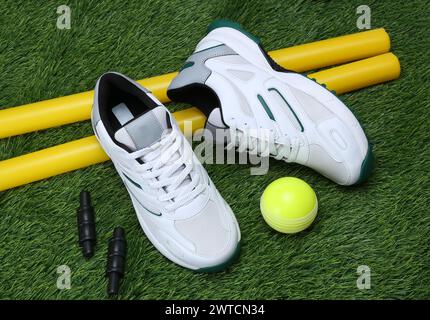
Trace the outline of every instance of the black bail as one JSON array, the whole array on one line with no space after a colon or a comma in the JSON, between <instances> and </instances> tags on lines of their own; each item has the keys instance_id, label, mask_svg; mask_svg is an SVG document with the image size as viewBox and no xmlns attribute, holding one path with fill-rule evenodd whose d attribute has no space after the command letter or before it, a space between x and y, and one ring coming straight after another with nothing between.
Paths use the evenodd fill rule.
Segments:
<instances>
[{"instance_id":1,"label":"black bail","mask_svg":"<svg viewBox=\"0 0 430 320\"><path fill-rule=\"evenodd\" d=\"M83 255L87 258L93 257L94 252L94 248L96 244L96 238L95 217L93 208L91 205L91 200L89 192L83 190L80 194L80 206L77 211L78 232L79 240L79 244L82 249Z\"/></svg>"}]
</instances>

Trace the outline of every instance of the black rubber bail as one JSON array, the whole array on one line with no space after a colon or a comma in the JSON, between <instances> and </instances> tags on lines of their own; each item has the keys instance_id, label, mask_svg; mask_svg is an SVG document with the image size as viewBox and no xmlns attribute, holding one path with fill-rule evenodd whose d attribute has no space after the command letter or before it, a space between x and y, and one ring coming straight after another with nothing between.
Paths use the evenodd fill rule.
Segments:
<instances>
[{"instance_id":1,"label":"black rubber bail","mask_svg":"<svg viewBox=\"0 0 430 320\"><path fill-rule=\"evenodd\" d=\"M80 194L80 205L77 211L78 234L79 240L79 245L82 249L82 254L87 258L91 258L94 254L94 250L96 243L96 235L95 220L95 216L93 208L91 204L91 199L89 191L82 191Z\"/></svg>"},{"instance_id":2,"label":"black rubber bail","mask_svg":"<svg viewBox=\"0 0 430 320\"><path fill-rule=\"evenodd\" d=\"M127 246L124 229L121 227L115 227L112 238L109 239L108 250L107 264L106 271L106 276L108 279L108 283L107 292L109 296L117 295L119 293L120 283L121 279L124 277L125 269L126 256Z\"/></svg>"}]
</instances>

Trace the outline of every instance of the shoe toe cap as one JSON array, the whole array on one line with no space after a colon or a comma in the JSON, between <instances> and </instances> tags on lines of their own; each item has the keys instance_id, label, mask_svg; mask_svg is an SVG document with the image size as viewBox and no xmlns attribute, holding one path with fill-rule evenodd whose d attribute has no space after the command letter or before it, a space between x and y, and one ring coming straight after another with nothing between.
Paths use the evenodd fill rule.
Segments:
<instances>
[{"instance_id":1,"label":"shoe toe cap","mask_svg":"<svg viewBox=\"0 0 430 320\"><path fill-rule=\"evenodd\" d=\"M356 153L347 157L342 157L338 156L335 158L330 155L322 146L315 144L310 146L309 151L309 155L308 166L324 175L328 178L341 185L352 185L360 183L366 180L371 174L373 168L374 158L370 144L365 155L363 157L360 153Z\"/></svg>"},{"instance_id":2,"label":"shoe toe cap","mask_svg":"<svg viewBox=\"0 0 430 320\"><path fill-rule=\"evenodd\" d=\"M196 260L200 260L199 264L201 268L207 268L222 264L229 260L236 253L240 237L239 230L235 219L229 207L224 208L213 201L209 200L205 207L199 213L188 219L175 221L175 228L186 240L192 243L195 249L192 254Z\"/></svg>"}]
</instances>

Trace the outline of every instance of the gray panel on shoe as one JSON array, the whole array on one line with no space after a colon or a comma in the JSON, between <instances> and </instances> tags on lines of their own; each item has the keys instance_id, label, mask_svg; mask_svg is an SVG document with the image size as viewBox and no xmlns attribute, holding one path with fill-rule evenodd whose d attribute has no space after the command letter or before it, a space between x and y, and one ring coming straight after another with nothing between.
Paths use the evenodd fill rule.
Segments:
<instances>
[{"instance_id":1,"label":"gray panel on shoe","mask_svg":"<svg viewBox=\"0 0 430 320\"><path fill-rule=\"evenodd\" d=\"M187 59L185 63L191 62L195 63L193 65L182 70L180 72L173 80L169 86L168 90L176 89L187 85L193 83L199 83L204 84L208 77L210 76L211 72L205 65L205 61L211 58L222 56L231 55L237 55L237 53L230 48L223 44L202 50L193 54Z\"/></svg>"}]
</instances>

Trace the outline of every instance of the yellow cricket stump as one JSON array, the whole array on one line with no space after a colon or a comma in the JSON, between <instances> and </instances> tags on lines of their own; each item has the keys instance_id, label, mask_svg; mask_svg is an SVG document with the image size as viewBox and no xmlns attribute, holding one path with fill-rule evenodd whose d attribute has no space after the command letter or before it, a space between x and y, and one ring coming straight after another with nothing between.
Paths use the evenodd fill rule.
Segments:
<instances>
[{"instance_id":1,"label":"yellow cricket stump","mask_svg":"<svg viewBox=\"0 0 430 320\"><path fill-rule=\"evenodd\" d=\"M301 72L340 64L374 56L388 52L390 48L390 39L385 30L381 28L314 42L269 52L270 56L280 65L288 69ZM16 107L0 110L0 138L3 138L72 123L89 119L93 98L93 91L85 92L38 102ZM172 79L176 76L176 72L137 81L150 90L163 104L169 101L166 91Z\"/></svg>"},{"instance_id":2,"label":"yellow cricket stump","mask_svg":"<svg viewBox=\"0 0 430 320\"><path fill-rule=\"evenodd\" d=\"M0 190L4 190L36 181L109 160L107 156L94 136L77 140L0 162ZM358 61L308 75L320 83L324 83L328 88L337 92L347 92L398 78L400 74L400 63L393 53L388 53L378 56ZM205 116L195 107L176 112L174 116L183 131L184 121L191 121L193 131L202 128L205 122Z\"/></svg>"}]
</instances>

